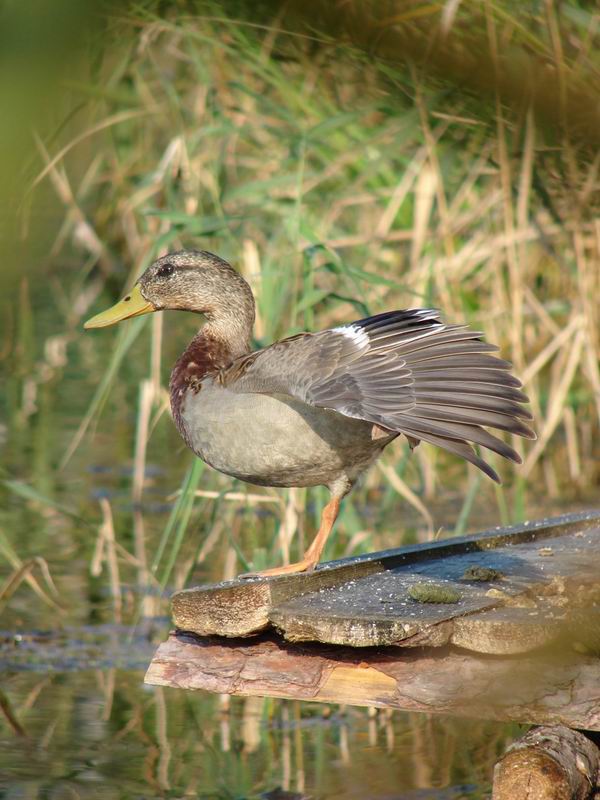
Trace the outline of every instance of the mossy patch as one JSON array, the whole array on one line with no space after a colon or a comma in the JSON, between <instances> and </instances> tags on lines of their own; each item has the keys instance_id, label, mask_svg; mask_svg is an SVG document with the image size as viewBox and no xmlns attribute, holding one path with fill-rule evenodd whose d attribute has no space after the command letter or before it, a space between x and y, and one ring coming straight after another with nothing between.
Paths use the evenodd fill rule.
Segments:
<instances>
[{"instance_id":1,"label":"mossy patch","mask_svg":"<svg viewBox=\"0 0 600 800\"><path fill-rule=\"evenodd\" d=\"M412 600L423 603L446 604L453 604L458 603L461 597L461 593L452 587L433 583L415 583L409 588L408 593Z\"/></svg>"},{"instance_id":2,"label":"mossy patch","mask_svg":"<svg viewBox=\"0 0 600 800\"><path fill-rule=\"evenodd\" d=\"M501 571L487 567L474 565L467 568L461 577L461 580L483 582L497 581L503 579L505 576Z\"/></svg>"}]
</instances>

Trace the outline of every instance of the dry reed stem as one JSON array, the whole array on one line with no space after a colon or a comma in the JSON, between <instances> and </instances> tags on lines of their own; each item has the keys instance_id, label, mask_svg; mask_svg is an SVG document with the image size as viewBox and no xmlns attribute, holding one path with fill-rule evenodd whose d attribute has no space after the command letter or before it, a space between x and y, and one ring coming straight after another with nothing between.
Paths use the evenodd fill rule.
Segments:
<instances>
[{"instance_id":1,"label":"dry reed stem","mask_svg":"<svg viewBox=\"0 0 600 800\"><path fill-rule=\"evenodd\" d=\"M231 580L237 576L237 554L234 548L230 546L227 549L222 576L222 580L226 581Z\"/></svg>"},{"instance_id":2,"label":"dry reed stem","mask_svg":"<svg viewBox=\"0 0 600 800\"><path fill-rule=\"evenodd\" d=\"M377 464L378 468L393 489L411 505L425 520L427 527L427 534L429 539L433 536L434 524L431 514L420 499L407 485L399 476L395 471L392 466L380 460Z\"/></svg>"},{"instance_id":3,"label":"dry reed stem","mask_svg":"<svg viewBox=\"0 0 600 800\"><path fill-rule=\"evenodd\" d=\"M36 187L51 171L57 164L65 158L69 151L90 137L119 123L153 113L158 113L158 111L151 112L146 109L143 110L119 112L101 121L75 137L65 146L58 151L47 164L45 168L36 176L31 185L32 189Z\"/></svg>"},{"instance_id":4,"label":"dry reed stem","mask_svg":"<svg viewBox=\"0 0 600 800\"><path fill-rule=\"evenodd\" d=\"M559 332L541 351L520 375L524 386L527 387L532 380L554 356L557 352L561 351L570 338L575 336L581 328L582 320L581 316L577 315L572 318L568 325Z\"/></svg>"},{"instance_id":5,"label":"dry reed stem","mask_svg":"<svg viewBox=\"0 0 600 800\"><path fill-rule=\"evenodd\" d=\"M581 462L578 443L578 436L576 419L574 411L571 407L566 407L564 411L564 423L567 446L567 453L569 464L569 469L571 477L575 482L579 482L581 475Z\"/></svg>"},{"instance_id":6,"label":"dry reed stem","mask_svg":"<svg viewBox=\"0 0 600 800\"><path fill-rule=\"evenodd\" d=\"M419 267L420 258L426 240L429 221L437 188L437 176L433 168L424 163L419 173L415 189L415 211L413 228L410 267L415 272ZM417 286L417 290L423 292L424 286Z\"/></svg>"},{"instance_id":7,"label":"dry reed stem","mask_svg":"<svg viewBox=\"0 0 600 800\"><path fill-rule=\"evenodd\" d=\"M250 755L257 752L260 748L262 733L261 728L261 724L264 708L267 698L259 697L248 697L244 699L244 704L241 723L241 740L243 744L243 753Z\"/></svg>"},{"instance_id":8,"label":"dry reed stem","mask_svg":"<svg viewBox=\"0 0 600 800\"><path fill-rule=\"evenodd\" d=\"M426 147L420 147L408 164L401 178L395 187L380 217L373 234L374 240L388 241L392 226L400 209L405 201L425 163L427 152ZM414 233L411 233L413 248L417 248L414 238ZM367 195L364 202L372 202L372 198Z\"/></svg>"},{"instance_id":9,"label":"dry reed stem","mask_svg":"<svg viewBox=\"0 0 600 800\"><path fill-rule=\"evenodd\" d=\"M94 576L100 575L102 562L106 560L108 570L110 591L113 602L115 624L120 624L122 620L122 600L121 583L117 553L117 546L112 509L107 498L102 497L99 501L102 514L102 522L99 529L96 545L89 572Z\"/></svg>"},{"instance_id":10,"label":"dry reed stem","mask_svg":"<svg viewBox=\"0 0 600 800\"><path fill-rule=\"evenodd\" d=\"M277 495L256 494L248 492L220 492L212 490L195 490L194 496L209 499L217 499L225 501L242 502L251 505L258 503L274 503L283 507L283 502L281 497ZM180 490L166 498L171 500L180 495Z\"/></svg>"},{"instance_id":11,"label":"dry reed stem","mask_svg":"<svg viewBox=\"0 0 600 800\"><path fill-rule=\"evenodd\" d=\"M167 715L167 707L164 694L162 687L157 687L153 694L155 713L155 733L159 754L156 776L157 783L161 791L169 791L171 788L169 777L169 770L172 754L171 747L168 736Z\"/></svg>"},{"instance_id":12,"label":"dry reed stem","mask_svg":"<svg viewBox=\"0 0 600 800\"><path fill-rule=\"evenodd\" d=\"M23 727L14 713L11 705L5 693L0 688L0 709L13 732L17 737L27 738L27 734L25 728Z\"/></svg>"},{"instance_id":13,"label":"dry reed stem","mask_svg":"<svg viewBox=\"0 0 600 800\"><path fill-rule=\"evenodd\" d=\"M63 226L52 249L54 256L58 253L62 244L70 232L75 241L85 246L87 250L101 262L108 267L105 255L105 246L91 224L82 211L76 200L72 190L63 165L60 170L56 166L60 161L51 160L47 151L39 136L35 133L34 138L38 150L46 162L49 177L57 195L67 210Z\"/></svg>"},{"instance_id":14,"label":"dry reed stem","mask_svg":"<svg viewBox=\"0 0 600 800\"><path fill-rule=\"evenodd\" d=\"M225 527L225 523L219 520L217 520L211 529L208 535L204 541L196 559L194 563L199 565L205 562L207 558L210 554L223 534ZM186 572L186 576L189 575L191 570L194 565L190 564Z\"/></svg>"},{"instance_id":15,"label":"dry reed stem","mask_svg":"<svg viewBox=\"0 0 600 800\"><path fill-rule=\"evenodd\" d=\"M4 608L11 598L22 582L27 582L31 586L41 599L54 609L60 612L64 611L61 607L51 595L59 598L59 594L54 583L47 563L44 558L38 556L27 560L16 567L4 583L0 588L0 611ZM43 591L37 582L32 579L31 572L36 567L39 569L50 594Z\"/></svg>"},{"instance_id":16,"label":"dry reed stem","mask_svg":"<svg viewBox=\"0 0 600 800\"><path fill-rule=\"evenodd\" d=\"M146 458L150 420L152 408L155 398L155 387L152 380L146 379L141 382L139 392L138 414L134 458L132 486L132 501L134 505L134 551L138 564L137 582L139 589L143 594L142 605L142 612L144 616L154 616L154 599L146 594L150 583L150 575L147 558L143 516L140 508L145 478Z\"/></svg>"},{"instance_id":17,"label":"dry reed stem","mask_svg":"<svg viewBox=\"0 0 600 800\"><path fill-rule=\"evenodd\" d=\"M575 335L563 369L561 378L555 383L548 402L544 419L538 438L533 447L529 452L522 466L522 477L527 478L536 462L543 453L547 443L554 432L560 421L566 404L567 394L570 388L581 357L584 340L584 333L579 329Z\"/></svg>"},{"instance_id":18,"label":"dry reed stem","mask_svg":"<svg viewBox=\"0 0 600 800\"><path fill-rule=\"evenodd\" d=\"M113 666L102 672L98 673L103 676L103 682L102 689L104 697L104 701L101 718L103 722L109 722L111 715L113 706L116 683L116 670Z\"/></svg>"},{"instance_id":19,"label":"dry reed stem","mask_svg":"<svg viewBox=\"0 0 600 800\"><path fill-rule=\"evenodd\" d=\"M278 531L278 541L283 565L290 564L290 544L299 527L299 521L298 500L300 489L292 488L287 491L287 498L284 506L282 519ZM300 541L299 546L301 553L304 545Z\"/></svg>"},{"instance_id":20,"label":"dry reed stem","mask_svg":"<svg viewBox=\"0 0 600 800\"><path fill-rule=\"evenodd\" d=\"M374 532L367 530L361 530L363 531L358 531L353 534L346 545L342 555L342 557L349 557L355 554L363 544L369 542L372 538Z\"/></svg>"}]
</instances>

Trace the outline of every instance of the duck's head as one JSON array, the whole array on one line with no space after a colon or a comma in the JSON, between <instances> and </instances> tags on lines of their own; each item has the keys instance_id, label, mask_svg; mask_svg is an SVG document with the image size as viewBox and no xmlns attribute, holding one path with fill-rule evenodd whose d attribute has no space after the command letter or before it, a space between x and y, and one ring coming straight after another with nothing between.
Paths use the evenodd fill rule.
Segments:
<instances>
[{"instance_id":1,"label":"duck's head","mask_svg":"<svg viewBox=\"0 0 600 800\"><path fill-rule=\"evenodd\" d=\"M254 300L249 286L242 276L237 273L229 263L214 254L204 251L179 251L160 258L151 264L141 276L128 294L112 307L88 320L84 325L85 329L105 327L136 316L162 310L184 310L205 314L209 320L235 317L253 321L254 315Z\"/></svg>"}]
</instances>

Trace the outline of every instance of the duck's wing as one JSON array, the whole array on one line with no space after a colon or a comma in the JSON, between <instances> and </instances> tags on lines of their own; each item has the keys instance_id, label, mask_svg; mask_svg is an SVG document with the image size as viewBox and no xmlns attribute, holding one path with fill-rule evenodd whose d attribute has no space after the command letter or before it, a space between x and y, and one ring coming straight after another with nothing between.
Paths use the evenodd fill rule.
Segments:
<instances>
[{"instance_id":1,"label":"duck's wing","mask_svg":"<svg viewBox=\"0 0 600 800\"><path fill-rule=\"evenodd\" d=\"M436 309L411 309L385 313L317 333L294 336L237 360L222 375L222 382L234 391L289 395L315 406L334 410L344 415L365 420L393 432L403 432L413 444L425 440L456 454L475 464L495 480L499 478L492 468L475 453L470 444L478 444L518 463L521 459L514 449L482 427L490 427L535 439L535 433L522 421L531 419L531 413L521 405L528 400L520 389L522 383L509 372L512 364L489 354L498 348L483 341L480 332L470 330L467 325L443 324Z\"/></svg>"}]
</instances>

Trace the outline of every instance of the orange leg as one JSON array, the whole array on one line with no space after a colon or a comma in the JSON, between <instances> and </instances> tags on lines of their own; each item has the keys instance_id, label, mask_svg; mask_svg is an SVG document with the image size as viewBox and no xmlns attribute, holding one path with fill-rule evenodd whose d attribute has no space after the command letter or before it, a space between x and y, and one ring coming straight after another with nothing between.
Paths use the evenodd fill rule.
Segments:
<instances>
[{"instance_id":1,"label":"orange leg","mask_svg":"<svg viewBox=\"0 0 600 800\"><path fill-rule=\"evenodd\" d=\"M339 512L341 502L341 498L334 496L323 510L319 529L313 541L300 561L291 564L254 573L248 573L241 577L252 577L256 576L265 577L290 574L313 570L319 561L321 555Z\"/></svg>"}]
</instances>

